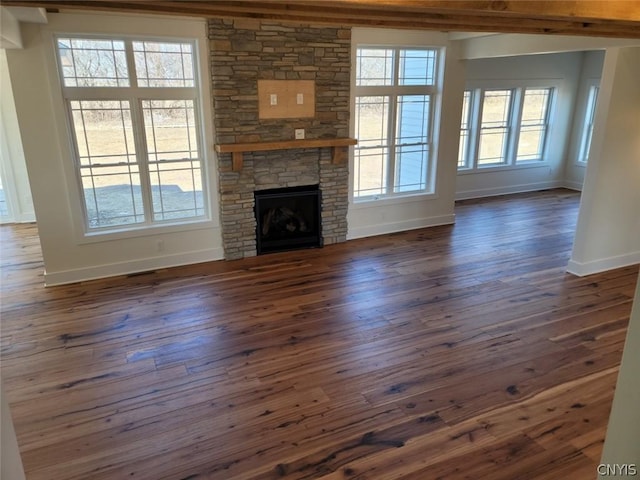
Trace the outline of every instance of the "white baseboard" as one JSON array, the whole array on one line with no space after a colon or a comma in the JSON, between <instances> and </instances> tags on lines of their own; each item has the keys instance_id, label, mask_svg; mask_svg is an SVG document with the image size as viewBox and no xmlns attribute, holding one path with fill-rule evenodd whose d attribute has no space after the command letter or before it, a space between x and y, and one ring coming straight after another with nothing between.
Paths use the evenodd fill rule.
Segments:
<instances>
[{"instance_id":1,"label":"white baseboard","mask_svg":"<svg viewBox=\"0 0 640 480\"><path fill-rule=\"evenodd\" d=\"M45 272L44 276L45 282L45 286L54 286L104 278L131 274L167 268L211 261L223 259L224 254L222 248L214 248L194 252L129 261L83 268L54 272Z\"/></svg>"},{"instance_id":2,"label":"white baseboard","mask_svg":"<svg viewBox=\"0 0 640 480\"><path fill-rule=\"evenodd\" d=\"M584 185L580 182L570 181L565 180L562 186L565 188L577 191L582 191Z\"/></svg>"},{"instance_id":3,"label":"white baseboard","mask_svg":"<svg viewBox=\"0 0 640 480\"><path fill-rule=\"evenodd\" d=\"M572 259L568 263L567 268L567 272L580 277L615 269L634 265L640 263L640 251L627 254L596 260L584 263L578 262Z\"/></svg>"},{"instance_id":4,"label":"white baseboard","mask_svg":"<svg viewBox=\"0 0 640 480\"><path fill-rule=\"evenodd\" d=\"M369 237L379 235L392 233L442 225L446 225L455 223L455 214L445 215L433 217L407 220L397 222L393 222L362 227L350 228L347 236L347 240Z\"/></svg>"},{"instance_id":5,"label":"white baseboard","mask_svg":"<svg viewBox=\"0 0 640 480\"><path fill-rule=\"evenodd\" d=\"M0 222L0 224L15 224L32 223L36 223L36 220L35 215L31 214L27 214L25 215L18 215L13 218L10 218L7 220Z\"/></svg>"},{"instance_id":6,"label":"white baseboard","mask_svg":"<svg viewBox=\"0 0 640 480\"><path fill-rule=\"evenodd\" d=\"M549 182L542 182L527 184L511 185L492 188L469 190L456 192L455 199L458 200L463 200L495 196L518 193L522 193L534 191L543 190L554 188L560 188L566 185L564 181L551 181Z\"/></svg>"}]
</instances>

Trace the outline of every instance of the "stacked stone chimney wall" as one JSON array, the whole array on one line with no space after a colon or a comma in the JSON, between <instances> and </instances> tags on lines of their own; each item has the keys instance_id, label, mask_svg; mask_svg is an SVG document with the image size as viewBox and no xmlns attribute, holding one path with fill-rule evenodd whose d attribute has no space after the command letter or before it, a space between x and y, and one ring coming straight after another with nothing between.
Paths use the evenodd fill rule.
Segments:
<instances>
[{"instance_id":1,"label":"stacked stone chimney wall","mask_svg":"<svg viewBox=\"0 0 640 480\"><path fill-rule=\"evenodd\" d=\"M294 129L304 128L306 139L347 137L349 132L351 29L290 24L249 19L210 19L209 32L215 139L218 144L283 141L294 139ZM331 148L307 148L303 149L245 152L242 171L233 171L231 154L217 154L220 209L225 259L236 259L256 255L254 201L254 191L273 188L319 184L322 191L322 233L324 245L345 241L347 233L348 181L348 165L332 163ZM258 119L258 80L273 80L313 80L315 85L315 115L311 118L274 119Z\"/></svg>"}]
</instances>

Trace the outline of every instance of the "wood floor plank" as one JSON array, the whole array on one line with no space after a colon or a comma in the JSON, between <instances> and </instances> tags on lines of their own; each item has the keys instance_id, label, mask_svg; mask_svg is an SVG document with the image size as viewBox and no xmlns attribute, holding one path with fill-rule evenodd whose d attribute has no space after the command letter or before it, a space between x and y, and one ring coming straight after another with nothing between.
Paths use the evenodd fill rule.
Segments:
<instances>
[{"instance_id":1,"label":"wood floor plank","mask_svg":"<svg viewBox=\"0 0 640 480\"><path fill-rule=\"evenodd\" d=\"M3 252L0 261L0 372L12 414L28 480L110 480L128 478L152 480L299 480L572 479L594 478L600 456L638 274L638 265L580 278L566 273L579 203L578 192L555 190L457 202L456 224L360 239L316 249L271 254L230 262L218 261L43 289L43 267L36 225L0 225Z\"/></svg>"}]
</instances>

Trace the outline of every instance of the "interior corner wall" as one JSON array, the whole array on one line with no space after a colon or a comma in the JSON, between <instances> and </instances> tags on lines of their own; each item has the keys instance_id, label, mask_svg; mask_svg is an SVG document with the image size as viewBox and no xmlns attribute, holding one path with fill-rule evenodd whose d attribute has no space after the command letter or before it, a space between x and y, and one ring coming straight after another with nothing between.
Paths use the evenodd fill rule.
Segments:
<instances>
[{"instance_id":1,"label":"interior corner wall","mask_svg":"<svg viewBox=\"0 0 640 480\"><path fill-rule=\"evenodd\" d=\"M127 15L79 14L49 14L49 25L23 25L24 49L6 51L17 114L45 265L45 281L48 286L212 260L222 258L221 237L219 227L212 133L213 129L208 80L202 84L204 98L202 103L205 114L204 138L207 178L210 188L212 220L199 224L155 228L97 238L86 237L82 229L82 217L79 200L80 187L74 175L70 142L60 84L56 73L54 47L51 40L54 32L71 32L75 34L136 35L177 38L200 36L202 78L208 78L208 45L205 20L199 20Z\"/></svg>"},{"instance_id":2,"label":"interior corner wall","mask_svg":"<svg viewBox=\"0 0 640 480\"><path fill-rule=\"evenodd\" d=\"M596 108L589 161L587 167L573 249L568 271L577 275L587 275L640 262L640 145L640 90L637 85L640 74L640 47L608 48L605 57L598 102Z\"/></svg>"},{"instance_id":3,"label":"interior corner wall","mask_svg":"<svg viewBox=\"0 0 640 480\"><path fill-rule=\"evenodd\" d=\"M564 182L564 186L576 190L581 190L584 182L584 177L586 169L586 164L578 162L582 138L584 122L590 87L591 85L600 83L604 59L605 50L590 51L582 52L582 65L577 95L572 124L571 135L565 163Z\"/></svg>"},{"instance_id":4,"label":"interior corner wall","mask_svg":"<svg viewBox=\"0 0 640 480\"><path fill-rule=\"evenodd\" d=\"M453 223L454 219L454 201L460 121L464 83L464 62L460 61L458 48L455 42L450 42L447 35L439 32L365 28L352 28L352 65L355 65L355 56L358 45L379 45L441 47L445 49L445 62L443 72L443 88L440 95L436 115L440 117L439 129L434 132L434 148L436 152L435 194L420 194L403 197L360 202L354 200L352 190L350 194L348 217L348 239L352 239L425 227ZM353 158L350 158L350 188L353 189ZM355 68L352 67L351 77L352 86L355 82ZM351 130L353 136L355 121L352 115ZM351 112L355 107L354 100L352 95Z\"/></svg>"},{"instance_id":5,"label":"interior corner wall","mask_svg":"<svg viewBox=\"0 0 640 480\"><path fill-rule=\"evenodd\" d=\"M481 171L459 172L457 181L456 199L474 198L537 190L562 186L564 178L564 164L570 131L577 87L579 81L583 55L579 52L567 53L532 55L467 60L466 88L483 87L492 88L510 88L527 81L527 86L546 85L556 85L557 89L551 124L549 129L547 141L547 152L548 162L537 164L530 164L507 169L486 169Z\"/></svg>"}]
</instances>

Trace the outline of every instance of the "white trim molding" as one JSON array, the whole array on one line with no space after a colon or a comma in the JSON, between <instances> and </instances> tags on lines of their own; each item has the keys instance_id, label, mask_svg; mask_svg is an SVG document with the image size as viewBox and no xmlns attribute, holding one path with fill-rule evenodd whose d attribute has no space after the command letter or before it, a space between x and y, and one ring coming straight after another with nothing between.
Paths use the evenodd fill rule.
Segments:
<instances>
[{"instance_id":1,"label":"white trim molding","mask_svg":"<svg viewBox=\"0 0 640 480\"><path fill-rule=\"evenodd\" d=\"M455 198L457 200L464 200L511 194L545 190L555 188L559 188L565 186L563 181L549 181L547 182L540 182L527 184L509 185L499 187L491 188L477 189L457 192Z\"/></svg>"},{"instance_id":2,"label":"white trim molding","mask_svg":"<svg viewBox=\"0 0 640 480\"><path fill-rule=\"evenodd\" d=\"M44 272L45 286L48 287L118 276L127 275L150 271L218 260L223 259L224 253L221 247L172 255L159 256L143 259L68 270L51 273Z\"/></svg>"},{"instance_id":3,"label":"white trim molding","mask_svg":"<svg viewBox=\"0 0 640 480\"><path fill-rule=\"evenodd\" d=\"M573 190L582 192L583 184L584 183L580 182L574 181L565 179L562 183L562 187Z\"/></svg>"},{"instance_id":4,"label":"white trim molding","mask_svg":"<svg viewBox=\"0 0 640 480\"><path fill-rule=\"evenodd\" d=\"M455 214L424 218L420 218L367 226L350 229L347 240L362 238L379 235L399 232L443 225L455 224Z\"/></svg>"},{"instance_id":5,"label":"white trim molding","mask_svg":"<svg viewBox=\"0 0 640 480\"><path fill-rule=\"evenodd\" d=\"M624 267L640 264L640 251L630 253L583 263L570 259L567 266L567 272L580 277Z\"/></svg>"}]
</instances>

